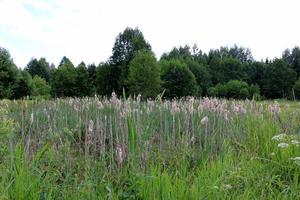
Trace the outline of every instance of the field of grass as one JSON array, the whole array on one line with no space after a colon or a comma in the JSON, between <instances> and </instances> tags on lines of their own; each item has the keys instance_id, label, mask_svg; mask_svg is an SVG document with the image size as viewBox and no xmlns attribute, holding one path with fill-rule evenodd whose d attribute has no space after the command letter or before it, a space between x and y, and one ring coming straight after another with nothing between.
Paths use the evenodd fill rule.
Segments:
<instances>
[{"instance_id":1,"label":"field of grass","mask_svg":"<svg viewBox=\"0 0 300 200\"><path fill-rule=\"evenodd\" d=\"M229 101L217 99L197 99L191 98L169 101L157 99L152 101L141 101L140 97L129 99L120 99L114 95L108 99L98 97L77 99L36 100L0 101L0 199L160 199L166 200L183 199L300 199L300 142L300 106L298 102L276 101L261 102L251 101Z\"/></svg>"}]
</instances>

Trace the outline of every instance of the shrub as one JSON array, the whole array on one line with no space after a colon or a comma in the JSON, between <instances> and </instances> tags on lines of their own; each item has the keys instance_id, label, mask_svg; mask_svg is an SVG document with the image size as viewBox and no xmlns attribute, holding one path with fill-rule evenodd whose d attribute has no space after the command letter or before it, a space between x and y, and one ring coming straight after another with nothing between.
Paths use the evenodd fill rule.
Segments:
<instances>
[{"instance_id":1,"label":"shrub","mask_svg":"<svg viewBox=\"0 0 300 200\"><path fill-rule=\"evenodd\" d=\"M165 96L169 98L197 95L197 85L195 77L192 72L188 69L187 65L181 62L180 60L173 59L169 61L164 60L161 62L162 68L162 75L163 87L165 90Z\"/></svg>"},{"instance_id":2,"label":"shrub","mask_svg":"<svg viewBox=\"0 0 300 200\"><path fill-rule=\"evenodd\" d=\"M136 95L140 93L142 96L147 97L154 97L158 95L160 91L161 84L160 73L160 69L155 57L154 56L152 52L143 50L138 52L130 63L129 66L128 85L130 94Z\"/></svg>"},{"instance_id":3,"label":"shrub","mask_svg":"<svg viewBox=\"0 0 300 200\"><path fill-rule=\"evenodd\" d=\"M51 87L47 84L46 80L36 75L32 80L32 96L39 96L50 97Z\"/></svg>"},{"instance_id":4,"label":"shrub","mask_svg":"<svg viewBox=\"0 0 300 200\"><path fill-rule=\"evenodd\" d=\"M241 81L237 80L232 80L227 83L223 85L224 84L218 84L214 87L209 88L208 93L209 96L223 97L240 99L253 98L251 97L255 96L255 98L259 98L259 90L258 86L254 85L249 86L246 82Z\"/></svg>"}]
</instances>

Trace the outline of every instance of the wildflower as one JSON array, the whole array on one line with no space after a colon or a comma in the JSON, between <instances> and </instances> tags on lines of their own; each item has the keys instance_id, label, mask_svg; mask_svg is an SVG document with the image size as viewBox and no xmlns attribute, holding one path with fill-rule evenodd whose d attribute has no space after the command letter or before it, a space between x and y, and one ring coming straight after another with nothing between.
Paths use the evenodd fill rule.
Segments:
<instances>
[{"instance_id":1,"label":"wildflower","mask_svg":"<svg viewBox=\"0 0 300 200\"><path fill-rule=\"evenodd\" d=\"M290 158L290 160L292 160L296 163L294 164L300 165L300 157L293 157L295 158Z\"/></svg>"},{"instance_id":2,"label":"wildflower","mask_svg":"<svg viewBox=\"0 0 300 200\"><path fill-rule=\"evenodd\" d=\"M193 135L190 140L191 144L195 144L196 140L194 136L195 135Z\"/></svg>"},{"instance_id":3,"label":"wildflower","mask_svg":"<svg viewBox=\"0 0 300 200\"><path fill-rule=\"evenodd\" d=\"M138 94L137 99L137 103L139 104L141 100L141 94Z\"/></svg>"},{"instance_id":4,"label":"wildflower","mask_svg":"<svg viewBox=\"0 0 300 200\"><path fill-rule=\"evenodd\" d=\"M204 108L205 107L201 104L199 104L198 108L198 112L203 112Z\"/></svg>"},{"instance_id":5,"label":"wildflower","mask_svg":"<svg viewBox=\"0 0 300 200\"><path fill-rule=\"evenodd\" d=\"M224 187L225 189L229 190L233 188L232 185L228 184L225 184Z\"/></svg>"},{"instance_id":6,"label":"wildflower","mask_svg":"<svg viewBox=\"0 0 300 200\"><path fill-rule=\"evenodd\" d=\"M296 145L298 148L299 142L300 141L295 140L291 140L291 144Z\"/></svg>"},{"instance_id":7,"label":"wildflower","mask_svg":"<svg viewBox=\"0 0 300 200\"><path fill-rule=\"evenodd\" d=\"M278 147L283 148L287 148L289 145L286 143L280 143L279 142Z\"/></svg>"},{"instance_id":8,"label":"wildflower","mask_svg":"<svg viewBox=\"0 0 300 200\"><path fill-rule=\"evenodd\" d=\"M278 116L280 112L280 106L278 102L276 100L273 107L273 111L276 116Z\"/></svg>"},{"instance_id":9,"label":"wildflower","mask_svg":"<svg viewBox=\"0 0 300 200\"><path fill-rule=\"evenodd\" d=\"M119 167L122 166L123 162L124 162L125 156L124 148L119 142L116 146L116 160Z\"/></svg>"},{"instance_id":10,"label":"wildflower","mask_svg":"<svg viewBox=\"0 0 300 200\"><path fill-rule=\"evenodd\" d=\"M99 108L99 110L103 108L104 107L102 103L102 102L97 99L96 100L96 106L98 110Z\"/></svg>"},{"instance_id":11,"label":"wildflower","mask_svg":"<svg viewBox=\"0 0 300 200\"><path fill-rule=\"evenodd\" d=\"M93 131L94 122L91 120L89 122L88 129L89 133L92 133Z\"/></svg>"},{"instance_id":12,"label":"wildflower","mask_svg":"<svg viewBox=\"0 0 300 200\"><path fill-rule=\"evenodd\" d=\"M176 101L172 101L172 103L171 110L172 114L176 114L176 113L180 112L180 107L179 109L178 105Z\"/></svg>"},{"instance_id":13,"label":"wildflower","mask_svg":"<svg viewBox=\"0 0 300 200\"><path fill-rule=\"evenodd\" d=\"M115 92L112 92L112 97L113 99L117 98L117 96Z\"/></svg>"},{"instance_id":14,"label":"wildflower","mask_svg":"<svg viewBox=\"0 0 300 200\"><path fill-rule=\"evenodd\" d=\"M34 118L33 113L31 113L30 118L30 126L32 126Z\"/></svg>"},{"instance_id":15,"label":"wildflower","mask_svg":"<svg viewBox=\"0 0 300 200\"><path fill-rule=\"evenodd\" d=\"M229 120L228 116L228 112L226 110L224 113L224 118L227 122Z\"/></svg>"},{"instance_id":16,"label":"wildflower","mask_svg":"<svg viewBox=\"0 0 300 200\"><path fill-rule=\"evenodd\" d=\"M285 105L285 110L287 111L289 108L289 104L287 102Z\"/></svg>"},{"instance_id":17,"label":"wildflower","mask_svg":"<svg viewBox=\"0 0 300 200\"><path fill-rule=\"evenodd\" d=\"M290 158L290 160L296 161L300 161L300 157L293 157L295 158Z\"/></svg>"},{"instance_id":18,"label":"wildflower","mask_svg":"<svg viewBox=\"0 0 300 200\"><path fill-rule=\"evenodd\" d=\"M271 140L280 141L284 140L287 136L287 135L283 133L283 134L276 135L271 138L273 139Z\"/></svg>"},{"instance_id":19,"label":"wildflower","mask_svg":"<svg viewBox=\"0 0 300 200\"><path fill-rule=\"evenodd\" d=\"M275 156L275 153L273 152L269 155L271 156Z\"/></svg>"},{"instance_id":20,"label":"wildflower","mask_svg":"<svg viewBox=\"0 0 300 200\"><path fill-rule=\"evenodd\" d=\"M194 97L191 97L189 100L188 107L188 111L189 113L193 113L194 108L193 104L194 106Z\"/></svg>"},{"instance_id":21,"label":"wildflower","mask_svg":"<svg viewBox=\"0 0 300 200\"><path fill-rule=\"evenodd\" d=\"M201 125L206 126L208 123L208 117L206 116L202 118L201 121Z\"/></svg>"}]
</instances>

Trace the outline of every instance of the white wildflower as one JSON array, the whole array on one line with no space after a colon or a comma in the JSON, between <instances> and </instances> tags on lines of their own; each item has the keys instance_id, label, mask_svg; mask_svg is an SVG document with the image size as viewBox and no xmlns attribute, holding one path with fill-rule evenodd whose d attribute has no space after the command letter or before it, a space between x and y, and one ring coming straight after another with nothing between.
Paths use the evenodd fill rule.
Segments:
<instances>
[{"instance_id":1,"label":"white wildflower","mask_svg":"<svg viewBox=\"0 0 300 200\"><path fill-rule=\"evenodd\" d=\"M280 143L279 142L278 147L283 148L287 148L289 145L286 143Z\"/></svg>"},{"instance_id":2,"label":"white wildflower","mask_svg":"<svg viewBox=\"0 0 300 200\"><path fill-rule=\"evenodd\" d=\"M295 164L300 165L300 157L293 157L295 158L290 158L290 160L293 160Z\"/></svg>"},{"instance_id":3,"label":"white wildflower","mask_svg":"<svg viewBox=\"0 0 300 200\"><path fill-rule=\"evenodd\" d=\"M295 145L299 144L299 141L295 140L291 140L291 143Z\"/></svg>"},{"instance_id":4,"label":"white wildflower","mask_svg":"<svg viewBox=\"0 0 300 200\"><path fill-rule=\"evenodd\" d=\"M137 98L136 99L137 103L139 104L141 100L141 94L138 94Z\"/></svg>"},{"instance_id":5,"label":"white wildflower","mask_svg":"<svg viewBox=\"0 0 300 200\"><path fill-rule=\"evenodd\" d=\"M271 140L280 141L284 140L287 136L287 135L283 133L283 134L276 135L271 138L273 139Z\"/></svg>"},{"instance_id":6,"label":"white wildflower","mask_svg":"<svg viewBox=\"0 0 300 200\"><path fill-rule=\"evenodd\" d=\"M271 156L275 156L275 153L273 152L269 155Z\"/></svg>"},{"instance_id":7,"label":"white wildflower","mask_svg":"<svg viewBox=\"0 0 300 200\"><path fill-rule=\"evenodd\" d=\"M32 126L34 120L34 116L32 112L30 116L30 126Z\"/></svg>"},{"instance_id":8,"label":"white wildflower","mask_svg":"<svg viewBox=\"0 0 300 200\"><path fill-rule=\"evenodd\" d=\"M229 190L233 188L232 185L228 184L225 184L224 187L225 189Z\"/></svg>"},{"instance_id":9,"label":"white wildflower","mask_svg":"<svg viewBox=\"0 0 300 200\"><path fill-rule=\"evenodd\" d=\"M201 121L201 125L206 126L208 122L208 117L206 116L202 118Z\"/></svg>"},{"instance_id":10,"label":"white wildflower","mask_svg":"<svg viewBox=\"0 0 300 200\"><path fill-rule=\"evenodd\" d=\"M295 158L290 158L290 160L296 161L300 161L300 157L293 157Z\"/></svg>"},{"instance_id":11,"label":"white wildflower","mask_svg":"<svg viewBox=\"0 0 300 200\"><path fill-rule=\"evenodd\" d=\"M88 129L89 133L92 133L93 131L94 124L93 120L90 120L89 122Z\"/></svg>"}]
</instances>

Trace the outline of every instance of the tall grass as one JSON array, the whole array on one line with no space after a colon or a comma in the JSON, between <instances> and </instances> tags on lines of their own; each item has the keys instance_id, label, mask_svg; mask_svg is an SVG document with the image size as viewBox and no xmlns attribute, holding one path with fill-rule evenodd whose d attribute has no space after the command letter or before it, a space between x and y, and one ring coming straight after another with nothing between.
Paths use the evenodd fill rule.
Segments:
<instances>
[{"instance_id":1,"label":"tall grass","mask_svg":"<svg viewBox=\"0 0 300 200\"><path fill-rule=\"evenodd\" d=\"M120 100L114 93L111 98L78 98L32 101L28 100L10 101L0 101L0 199L279 199L299 199L299 167L300 163L299 138L300 107L297 103L279 102L231 101L219 99L200 99L188 98L169 101L160 99L141 101L140 97Z\"/></svg>"}]
</instances>

